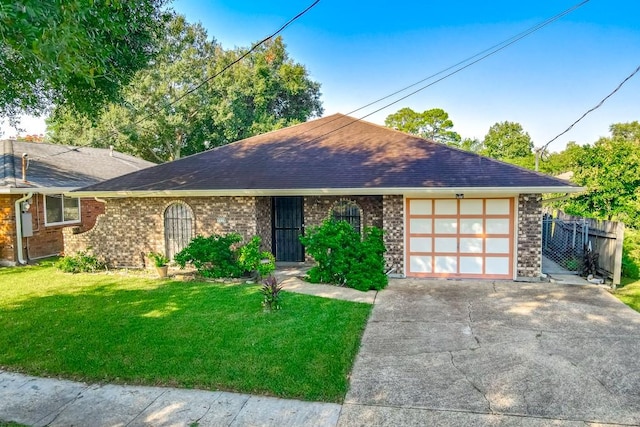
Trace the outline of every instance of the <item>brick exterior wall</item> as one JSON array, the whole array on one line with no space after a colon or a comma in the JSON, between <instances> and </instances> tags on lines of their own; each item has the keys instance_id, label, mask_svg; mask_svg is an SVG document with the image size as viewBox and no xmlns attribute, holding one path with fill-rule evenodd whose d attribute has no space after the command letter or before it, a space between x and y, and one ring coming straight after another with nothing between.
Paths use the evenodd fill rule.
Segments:
<instances>
[{"instance_id":1,"label":"brick exterior wall","mask_svg":"<svg viewBox=\"0 0 640 427\"><path fill-rule=\"evenodd\" d=\"M201 198L129 198L108 200L105 214L99 217L94 228L84 233L79 233L75 230L67 229L64 234L65 254L71 254L91 246L95 255L113 267L133 267L142 268L150 264L145 255L152 251L165 253L164 232L164 212L169 205L176 202L186 203L192 210L194 215L194 234L206 236L213 234L226 234L230 232L236 232L242 235L245 241L258 233L257 221L259 216L257 207L259 203L255 197L203 197Z\"/></svg>"},{"instance_id":2,"label":"brick exterior wall","mask_svg":"<svg viewBox=\"0 0 640 427\"><path fill-rule=\"evenodd\" d=\"M385 195L383 198L383 219L384 241L387 251L385 255L386 270L395 269L392 274L404 274L404 209L403 202L404 200L402 195Z\"/></svg>"},{"instance_id":3,"label":"brick exterior wall","mask_svg":"<svg viewBox=\"0 0 640 427\"><path fill-rule=\"evenodd\" d=\"M305 228L319 226L326 219L330 216L334 206L341 201L350 201L355 202L360 208L361 212L361 225L364 227L376 226L382 228L382 196L308 196L304 198L304 220ZM313 262L313 259L306 253L305 258L306 262Z\"/></svg>"},{"instance_id":4,"label":"brick exterior wall","mask_svg":"<svg viewBox=\"0 0 640 427\"><path fill-rule=\"evenodd\" d=\"M10 265L16 262L16 256L15 250L16 241L16 225L14 209L14 203L21 196L11 195L0 195L0 263Z\"/></svg>"},{"instance_id":5,"label":"brick exterior wall","mask_svg":"<svg viewBox=\"0 0 640 427\"><path fill-rule=\"evenodd\" d=\"M262 250L272 252L272 201L271 197L256 197L256 203L257 235L261 237L262 242L261 246Z\"/></svg>"},{"instance_id":6,"label":"brick exterior wall","mask_svg":"<svg viewBox=\"0 0 640 427\"><path fill-rule=\"evenodd\" d=\"M517 233L517 278L527 279L540 277L541 273L542 255L542 198L540 194L521 194L518 198L518 215L517 220L518 224Z\"/></svg>"},{"instance_id":7,"label":"brick exterior wall","mask_svg":"<svg viewBox=\"0 0 640 427\"><path fill-rule=\"evenodd\" d=\"M33 236L23 239L23 256L25 260L35 259L59 254L63 252L63 229L69 225L45 226L44 195L37 194L32 197L32 202L29 212L32 216L32 224ZM18 261L16 252L17 242L14 206L15 201L22 196L0 196L0 262L4 264L12 264ZM82 231L92 228L98 216L104 212L104 204L92 199L81 199L81 222L73 226Z\"/></svg>"},{"instance_id":8,"label":"brick exterior wall","mask_svg":"<svg viewBox=\"0 0 640 427\"><path fill-rule=\"evenodd\" d=\"M341 201L351 201L356 203L361 209L361 218L363 227L375 226L381 228L382 226L382 196L308 196L304 198L304 217L305 227L316 226L320 225L322 221L329 217L335 204Z\"/></svg>"}]
</instances>

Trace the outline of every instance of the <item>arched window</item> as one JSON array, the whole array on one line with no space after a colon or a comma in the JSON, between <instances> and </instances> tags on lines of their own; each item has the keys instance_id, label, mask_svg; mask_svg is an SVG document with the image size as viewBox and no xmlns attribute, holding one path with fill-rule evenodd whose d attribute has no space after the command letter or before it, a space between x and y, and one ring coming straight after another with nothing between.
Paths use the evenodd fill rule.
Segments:
<instances>
[{"instance_id":1,"label":"arched window","mask_svg":"<svg viewBox=\"0 0 640 427\"><path fill-rule=\"evenodd\" d=\"M341 220L347 221L357 232L361 232L361 209L356 203L352 201L344 200L345 201L340 201L335 204L332 210L332 217L336 220L340 221Z\"/></svg>"},{"instance_id":2,"label":"arched window","mask_svg":"<svg viewBox=\"0 0 640 427\"><path fill-rule=\"evenodd\" d=\"M173 259L174 256L190 243L193 237L193 215L189 206L184 203L177 202L172 204L167 207L164 213L164 228L166 255L169 259Z\"/></svg>"}]
</instances>

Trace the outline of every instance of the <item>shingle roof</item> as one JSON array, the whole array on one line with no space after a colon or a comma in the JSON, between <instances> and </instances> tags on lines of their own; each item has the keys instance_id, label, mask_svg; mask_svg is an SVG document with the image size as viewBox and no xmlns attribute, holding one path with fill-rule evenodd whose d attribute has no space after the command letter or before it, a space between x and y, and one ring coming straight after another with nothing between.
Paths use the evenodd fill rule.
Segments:
<instances>
[{"instance_id":1,"label":"shingle roof","mask_svg":"<svg viewBox=\"0 0 640 427\"><path fill-rule=\"evenodd\" d=\"M557 187L559 192L576 187L558 179L508 164L339 114L249 138L201 153L83 188L81 192L166 192L243 190L243 194L261 190L276 192L280 190L335 189L452 188L487 188L503 187L522 189L529 187Z\"/></svg>"},{"instance_id":2,"label":"shingle roof","mask_svg":"<svg viewBox=\"0 0 640 427\"><path fill-rule=\"evenodd\" d=\"M128 155L107 149L68 146L43 143L36 143L8 140L0 141L0 189L69 188L77 188L93 184L153 166L153 163ZM27 182L22 181L22 153L28 154Z\"/></svg>"}]
</instances>

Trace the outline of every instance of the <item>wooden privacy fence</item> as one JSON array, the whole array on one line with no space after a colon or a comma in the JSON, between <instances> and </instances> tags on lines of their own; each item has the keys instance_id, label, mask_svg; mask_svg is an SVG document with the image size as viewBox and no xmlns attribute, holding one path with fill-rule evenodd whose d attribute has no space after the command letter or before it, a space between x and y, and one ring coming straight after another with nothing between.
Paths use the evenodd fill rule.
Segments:
<instances>
[{"instance_id":1,"label":"wooden privacy fence","mask_svg":"<svg viewBox=\"0 0 640 427\"><path fill-rule=\"evenodd\" d=\"M601 220L572 216L558 210L545 209L543 214L542 245L543 255L570 271L579 273L582 267L585 250L590 244L592 252L597 254L597 273L611 280L614 287L620 283L624 229L624 224L620 222Z\"/></svg>"}]
</instances>

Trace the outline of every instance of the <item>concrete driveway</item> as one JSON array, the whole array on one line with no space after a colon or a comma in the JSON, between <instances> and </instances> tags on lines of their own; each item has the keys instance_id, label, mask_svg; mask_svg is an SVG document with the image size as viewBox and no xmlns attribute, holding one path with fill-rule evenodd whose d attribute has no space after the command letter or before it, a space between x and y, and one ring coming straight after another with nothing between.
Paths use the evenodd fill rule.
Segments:
<instances>
[{"instance_id":1,"label":"concrete driveway","mask_svg":"<svg viewBox=\"0 0 640 427\"><path fill-rule=\"evenodd\" d=\"M640 425L640 314L628 308L603 289L591 286L576 286L503 282L393 280L387 289L379 294L352 373L351 383L339 421L342 426L365 425L466 425L555 425L582 426L595 424Z\"/></svg>"}]
</instances>

